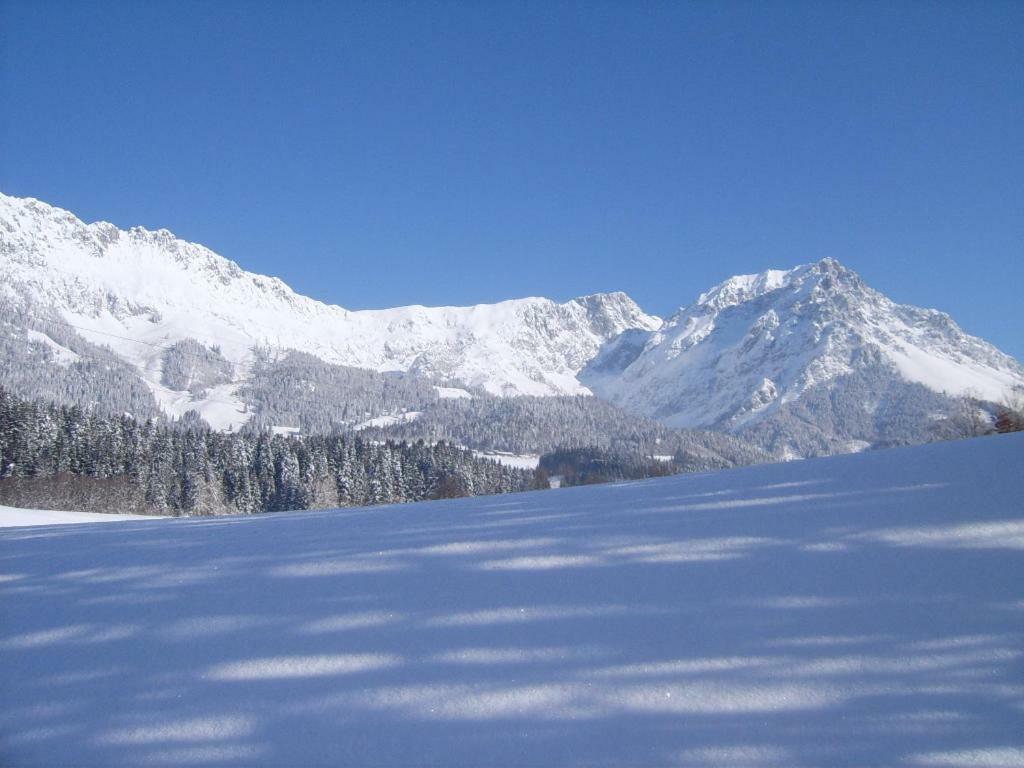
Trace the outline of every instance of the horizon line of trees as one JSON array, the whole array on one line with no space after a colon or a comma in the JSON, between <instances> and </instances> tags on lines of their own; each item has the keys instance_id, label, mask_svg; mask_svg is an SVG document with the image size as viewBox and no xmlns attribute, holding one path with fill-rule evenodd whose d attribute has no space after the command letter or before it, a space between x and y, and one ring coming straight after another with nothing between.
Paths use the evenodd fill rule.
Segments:
<instances>
[{"instance_id":1,"label":"horizon line of trees","mask_svg":"<svg viewBox=\"0 0 1024 768\"><path fill-rule=\"evenodd\" d=\"M537 471L538 482L550 482L550 478L558 478L560 487L565 487L660 477L698 471L688 460L685 455L663 456L659 458L604 449L599 447L568 448L552 451L541 456Z\"/></svg>"},{"instance_id":2,"label":"horizon line of trees","mask_svg":"<svg viewBox=\"0 0 1024 768\"><path fill-rule=\"evenodd\" d=\"M130 416L110 417L89 409L21 398L0 387L0 504L84 510L180 515L233 514L393 503L521 491L536 488L535 473L474 456L472 452L448 443L371 442L352 435L288 436L246 432L216 432L200 420L137 421Z\"/></svg>"}]
</instances>

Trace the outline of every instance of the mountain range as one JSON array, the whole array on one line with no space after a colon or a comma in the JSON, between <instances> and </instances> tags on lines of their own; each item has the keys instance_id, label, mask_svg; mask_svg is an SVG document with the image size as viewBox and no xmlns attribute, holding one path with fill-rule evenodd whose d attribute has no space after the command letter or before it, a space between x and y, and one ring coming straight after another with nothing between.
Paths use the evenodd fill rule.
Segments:
<instances>
[{"instance_id":1,"label":"mountain range","mask_svg":"<svg viewBox=\"0 0 1024 768\"><path fill-rule=\"evenodd\" d=\"M894 303L834 259L725 280L665 320L646 313L624 292L598 293L562 302L536 297L465 307L408 307L354 312L298 294L277 278L255 274L202 246L180 240L166 230L120 229L106 222L87 224L68 212L33 199L0 195L0 318L7 328L0 345L5 365L0 383L19 389L49 391L65 400L103 401L112 409L161 412L177 418L194 411L216 427L236 429L253 419L282 428L302 428L274 422L273 415L297 398L311 401L307 413L330 406L334 422L351 427L405 424L441 401L517 397L540 398L593 395L625 411L673 427L752 435L769 448L801 455L849 450L900 439L891 426L914 419L948 421L964 396L996 403L1024 385L1024 367L988 343L966 333L945 313Z\"/></svg>"},{"instance_id":2,"label":"mountain range","mask_svg":"<svg viewBox=\"0 0 1024 768\"><path fill-rule=\"evenodd\" d=\"M1012 388L1024 384L1024 370L1015 360L984 341L967 334L945 313L896 303L866 285L859 275L828 257L814 264L730 278L679 311L654 330L625 333L601 351L581 377L597 395L675 426L737 429L764 417L813 388L869 368L882 368L906 382L920 384L936 392L998 402Z\"/></svg>"}]
</instances>

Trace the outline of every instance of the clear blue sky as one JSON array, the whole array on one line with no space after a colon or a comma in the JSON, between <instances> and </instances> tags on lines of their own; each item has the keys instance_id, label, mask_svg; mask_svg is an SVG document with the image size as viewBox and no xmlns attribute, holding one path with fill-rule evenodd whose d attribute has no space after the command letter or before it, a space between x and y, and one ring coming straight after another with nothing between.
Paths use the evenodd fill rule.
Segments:
<instances>
[{"instance_id":1,"label":"clear blue sky","mask_svg":"<svg viewBox=\"0 0 1024 768\"><path fill-rule=\"evenodd\" d=\"M945 309L966 328L1024 359L1024 2L611 3L386 2L0 2L0 190L59 204L86 219L168 228L258 271L280 276L300 291L353 309L404 304L465 304L526 295L564 298L601 290L625 289L651 312L666 314L728 275L836 256L897 300Z\"/></svg>"}]
</instances>

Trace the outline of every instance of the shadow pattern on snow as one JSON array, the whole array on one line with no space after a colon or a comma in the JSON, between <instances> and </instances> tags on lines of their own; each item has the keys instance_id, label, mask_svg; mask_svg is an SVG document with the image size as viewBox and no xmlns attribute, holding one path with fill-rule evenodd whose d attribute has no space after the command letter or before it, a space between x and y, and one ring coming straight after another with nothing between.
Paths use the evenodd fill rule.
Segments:
<instances>
[{"instance_id":1,"label":"shadow pattern on snow","mask_svg":"<svg viewBox=\"0 0 1024 768\"><path fill-rule=\"evenodd\" d=\"M1010 436L656 481L404 506L231 518L0 530L0 762L5 764L156 765L356 764L391 765L1008 765L1024 763L1024 594L1024 511L1013 481L1024 465L1024 436Z\"/></svg>"}]
</instances>

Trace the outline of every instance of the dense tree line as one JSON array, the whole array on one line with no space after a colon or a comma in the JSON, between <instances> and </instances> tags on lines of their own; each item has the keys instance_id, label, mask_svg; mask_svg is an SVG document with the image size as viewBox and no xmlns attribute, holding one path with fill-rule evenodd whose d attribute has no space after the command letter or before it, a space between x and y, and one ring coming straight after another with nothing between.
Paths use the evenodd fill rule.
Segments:
<instances>
[{"instance_id":1,"label":"dense tree line","mask_svg":"<svg viewBox=\"0 0 1024 768\"><path fill-rule=\"evenodd\" d=\"M737 433L739 437L777 454L802 457L825 456L871 447L878 448L904 446L985 434L992 429L991 404L974 399L949 397L919 384L900 380L884 365L870 366L831 382L813 387L796 400L781 405L768 417Z\"/></svg>"},{"instance_id":2,"label":"dense tree line","mask_svg":"<svg viewBox=\"0 0 1024 768\"><path fill-rule=\"evenodd\" d=\"M811 388L795 401L781 404L764 419L746 427L733 424L734 434L677 429L631 413L593 397L493 397L477 391L472 399L440 399L434 383L411 374L387 373L329 364L311 355L293 351L254 349L255 362L244 371L236 371L219 351L187 338L162 351L162 384L201 399L209 389L245 373L231 397L242 401L250 417L241 431L255 439L272 426L296 427L310 441L313 436L342 435L377 416L418 412L418 418L362 431L361 438L368 444L396 441L455 444L476 450L540 454L563 449L599 449L643 463L654 456L669 456L685 471L743 465L787 457L827 455L865 448L912 444L1024 428L1020 404L1005 406L962 398L952 398L893 376L891 369L880 362L838 380ZM88 342L61 318L18 293L16 288L0 293L0 383L19 397L44 399L109 417L129 413L137 420L165 418L138 371L106 347ZM186 415L180 427L203 431L203 426Z\"/></svg>"},{"instance_id":3,"label":"dense tree line","mask_svg":"<svg viewBox=\"0 0 1024 768\"><path fill-rule=\"evenodd\" d=\"M108 506L105 511L133 510L167 514L226 514L399 502L516 491L534 487L533 474L474 457L472 453L447 443L378 443L351 436L283 437L266 433L219 433L192 418L176 423L136 420L128 416L108 417L93 410L22 399L0 388L0 503L27 506L69 502L77 510Z\"/></svg>"},{"instance_id":4,"label":"dense tree line","mask_svg":"<svg viewBox=\"0 0 1024 768\"><path fill-rule=\"evenodd\" d=\"M587 485L624 480L666 476L694 470L683 457L678 463L674 457L665 456L657 458L617 453L599 448L591 447L558 450L542 455L537 474L544 480L557 477L561 486Z\"/></svg>"},{"instance_id":5,"label":"dense tree line","mask_svg":"<svg viewBox=\"0 0 1024 768\"><path fill-rule=\"evenodd\" d=\"M993 431L1000 434L1016 432L1024 432L1024 388L1017 387L1007 394L1002 403L997 406L992 426Z\"/></svg>"},{"instance_id":6,"label":"dense tree line","mask_svg":"<svg viewBox=\"0 0 1024 768\"><path fill-rule=\"evenodd\" d=\"M253 413L246 428L259 430L271 426L299 427L304 434L329 434L347 430L373 417L407 411L418 411L439 400L435 387L424 379L400 373L387 373L327 363L309 354L295 351L280 352L259 348L249 377L236 393Z\"/></svg>"},{"instance_id":7,"label":"dense tree line","mask_svg":"<svg viewBox=\"0 0 1024 768\"><path fill-rule=\"evenodd\" d=\"M994 422L994 431L1001 434L1024 431L1024 409L1015 409L1008 407L1001 407Z\"/></svg>"},{"instance_id":8,"label":"dense tree line","mask_svg":"<svg viewBox=\"0 0 1024 768\"><path fill-rule=\"evenodd\" d=\"M209 388L232 381L234 370L232 364L224 358L219 347L215 346L207 348L194 339L188 338L177 342L167 348L163 355L161 371L161 383L171 389L179 391L186 391L195 396L202 397L206 395Z\"/></svg>"},{"instance_id":9,"label":"dense tree line","mask_svg":"<svg viewBox=\"0 0 1024 768\"><path fill-rule=\"evenodd\" d=\"M108 348L88 342L60 317L17 294L0 292L0 384L22 397L40 398L64 404L96 408L107 414L131 413L139 418L157 417L160 412L154 397L135 369Z\"/></svg>"},{"instance_id":10,"label":"dense tree line","mask_svg":"<svg viewBox=\"0 0 1024 768\"><path fill-rule=\"evenodd\" d=\"M385 427L364 430L364 436L375 439L448 440L476 449L541 454L562 449L597 448L623 455L674 455L683 453L703 457L722 466L738 466L770 460L770 456L749 442L724 434L670 428L658 422L625 411L607 402L588 396L540 397L483 397L468 399L443 399L427 407L416 420Z\"/></svg>"}]
</instances>

